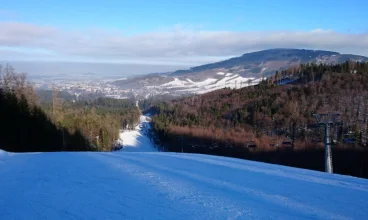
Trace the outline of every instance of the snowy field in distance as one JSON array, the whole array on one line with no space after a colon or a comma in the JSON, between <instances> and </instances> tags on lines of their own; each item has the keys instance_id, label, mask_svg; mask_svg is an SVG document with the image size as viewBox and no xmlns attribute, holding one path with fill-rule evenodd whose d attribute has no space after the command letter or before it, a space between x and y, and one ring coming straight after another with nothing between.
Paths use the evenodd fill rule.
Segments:
<instances>
[{"instance_id":1,"label":"snowy field in distance","mask_svg":"<svg viewBox=\"0 0 368 220\"><path fill-rule=\"evenodd\" d=\"M159 86L147 86L148 89L152 87L156 88L158 87L163 90L172 91L170 92L189 93L202 94L227 87L234 89L239 89L244 87L251 86L259 84L262 80L262 78L255 78L251 77L249 78L243 77L238 74L220 72L216 72L218 73L214 74L218 76L215 78L210 77L202 81L194 81L188 78L183 77L179 78L174 77L172 81L163 84Z\"/></svg>"}]
</instances>

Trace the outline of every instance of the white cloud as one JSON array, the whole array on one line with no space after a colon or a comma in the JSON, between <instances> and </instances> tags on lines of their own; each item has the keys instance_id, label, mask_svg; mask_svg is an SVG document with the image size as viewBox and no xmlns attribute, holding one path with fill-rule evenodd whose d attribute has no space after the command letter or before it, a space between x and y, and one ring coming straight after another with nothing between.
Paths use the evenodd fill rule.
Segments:
<instances>
[{"instance_id":1,"label":"white cloud","mask_svg":"<svg viewBox=\"0 0 368 220\"><path fill-rule=\"evenodd\" d=\"M18 59L26 59L45 60L52 59L70 61L76 60L98 62L130 62L155 63L196 64L216 61L229 56L237 56L247 52L272 48L301 48L331 50L343 53L359 54L368 56L368 33L341 33L330 30L317 29L309 31L286 31L252 32L210 31L204 31L197 28L186 28L181 25L168 29L136 35L126 35L118 31L96 30L63 30L52 27L42 26L27 23L5 22L0 22L1 27L0 36L0 59L7 59L7 52L12 51L12 58L15 53L19 55ZM29 56L34 53L34 57Z\"/></svg>"}]
</instances>

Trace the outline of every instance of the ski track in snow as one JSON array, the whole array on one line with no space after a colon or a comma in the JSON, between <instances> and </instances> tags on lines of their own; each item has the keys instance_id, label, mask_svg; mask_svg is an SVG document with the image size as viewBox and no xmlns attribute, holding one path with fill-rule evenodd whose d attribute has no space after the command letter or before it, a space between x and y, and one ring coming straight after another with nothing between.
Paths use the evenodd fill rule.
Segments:
<instances>
[{"instance_id":1,"label":"ski track in snow","mask_svg":"<svg viewBox=\"0 0 368 220\"><path fill-rule=\"evenodd\" d=\"M151 142L151 141L147 135L150 129L149 118L147 115L141 115L140 118L140 123L136 126L134 130L130 131L125 131L121 132L119 136L120 136L118 141L123 143L123 149L120 151L131 152L155 152L159 151L155 148L154 148Z\"/></svg>"}]
</instances>

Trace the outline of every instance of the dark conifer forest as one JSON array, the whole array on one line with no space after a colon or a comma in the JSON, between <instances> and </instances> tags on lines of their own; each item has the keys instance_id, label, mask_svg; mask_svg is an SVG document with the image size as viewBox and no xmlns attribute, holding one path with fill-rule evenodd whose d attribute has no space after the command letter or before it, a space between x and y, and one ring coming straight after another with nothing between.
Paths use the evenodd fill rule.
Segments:
<instances>
[{"instance_id":1,"label":"dark conifer forest","mask_svg":"<svg viewBox=\"0 0 368 220\"><path fill-rule=\"evenodd\" d=\"M168 151L203 153L243 158L324 171L323 131L318 129L311 129L307 126L315 122L312 113L340 113L339 119L344 125L333 129L333 165L337 173L368 177L367 125L368 121L368 63L352 62L348 61L342 64L330 65L304 64L278 72L264 80L259 85L235 90L226 88L205 94L175 100L154 105L149 111L157 113L153 118L153 127L157 137L154 141Z\"/></svg>"},{"instance_id":2,"label":"dark conifer forest","mask_svg":"<svg viewBox=\"0 0 368 220\"><path fill-rule=\"evenodd\" d=\"M118 137L120 129L132 129L137 123L139 119L140 113L134 102L130 100L119 100L107 98L100 98L87 101L79 101L63 100L59 98L56 91L53 92L53 97L48 101L43 100L41 103L32 86L26 79L26 75L16 72L14 68L8 64L4 69L0 68L0 149L12 152L36 152L59 151L111 151Z\"/></svg>"}]
</instances>

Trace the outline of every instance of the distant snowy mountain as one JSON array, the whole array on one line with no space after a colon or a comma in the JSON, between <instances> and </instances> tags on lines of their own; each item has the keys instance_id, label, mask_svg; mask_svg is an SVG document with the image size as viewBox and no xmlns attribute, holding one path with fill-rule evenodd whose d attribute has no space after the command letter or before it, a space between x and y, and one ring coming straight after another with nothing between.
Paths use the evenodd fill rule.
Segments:
<instances>
[{"instance_id":1,"label":"distant snowy mountain","mask_svg":"<svg viewBox=\"0 0 368 220\"><path fill-rule=\"evenodd\" d=\"M257 84L259 83L261 79L275 73L275 71L280 70L303 63L317 63L330 64L343 62L347 60L362 61L368 61L368 57L346 54L340 54L336 52L315 50L291 49L272 49L262 51L244 54L244 55L219 62L204 65L191 68L187 70L180 70L170 73L154 74L116 81L113 84L125 89L133 89L133 93L139 96L146 97L151 95L166 94L177 96L188 94L200 94L226 87L235 88L239 88Z\"/></svg>"},{"instance_id":2,"label":"distant snowy mountain","mask_svg":"<svg viewBox=\"0 0 368 220\"><path fill-rule=\"evenodd\" d=\"M346 54L341 54L336 52L317 50L293 49L270 49L261 51L243 54L242 56L214 63L199 66L191 68L188 70L180 70L171 74L174 75L192 74L194 73L199 74L206 71L210 71L225 70L229 72L237 73L243 75L253 75L253 76L262 74L266 75L272 74L277 70L284 69L290 66L305 63L320 63L329 64L345 62L346 60L363 61L368 61L368 58L363 56Z\"/></svg>"},{"instance_id":3,"label":"distant snowy mountain","mask_svg":"<svg viewBox=\"0 0 368 220\"><path fill-rule=\"evenodd\" d=\"M222 76L221 78L217 77L212 78L208 78L202 81L194 81L189 78L181 77L173 77L173 81L163 84L159 87L162 91L166 91L176 93L191 93L200 94L216 90L221 89L225 87L234 88L241 88L247 86L255 85L259 83L263 78L247 78L243 77L238 74L226 73L219 72L216 74ZM156 86L151 86L151 88L156 88Z\"/></svg>"},{"instance_id":4,"label":"distant snowy mountain","mask_svg":"<svg viewBox=\"0 0 368 220\"><path fill-rule=\"evenodd\" d=\"M147 98L151 95L158 95L169 94L175 96L179 96L189 94L201 94L212 91L224 88L226 87L231 88L240 88L253 85L257 85L263 78L246 77L240 76L242 75L232 73L216 72L210 77L202 79L190 76L165 76L161 75L152 77L152 76L146 78L144 77L130 79L125 81L126 84L120 86L125 88L130 87L135 95Z\"/></svg>"}]
</instances>

